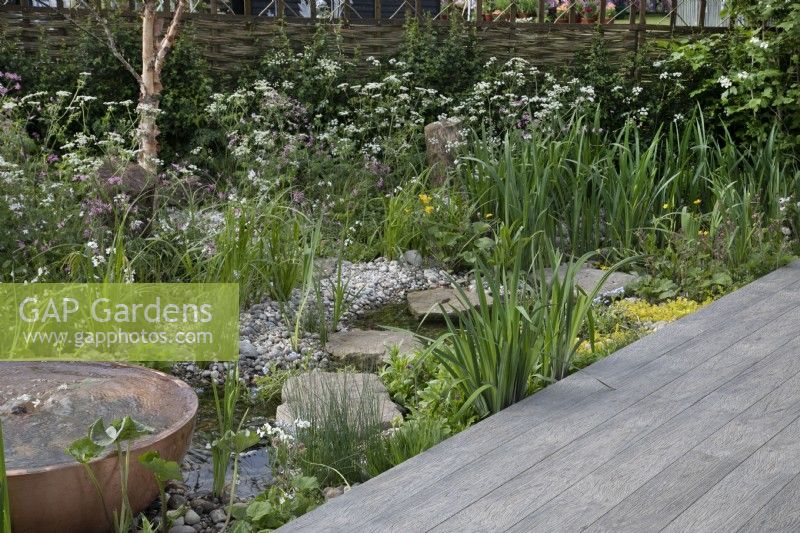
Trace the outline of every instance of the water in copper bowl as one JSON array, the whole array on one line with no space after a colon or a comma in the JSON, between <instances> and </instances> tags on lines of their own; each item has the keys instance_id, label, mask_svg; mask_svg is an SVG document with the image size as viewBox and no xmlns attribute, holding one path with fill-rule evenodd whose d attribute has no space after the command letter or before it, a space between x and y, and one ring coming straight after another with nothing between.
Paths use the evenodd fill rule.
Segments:
<instances>
[{"instance_id":1,"label":"water in copper bowl","mask_svg":"<svg viewBox=\"0 0 800 533\"><path fill-rule=\"evenodd\" d=\"M110 528L106 520L108 509L118 509L121 503L118 466L115 453L93 461L92 468L104 493L104 500L99 499L86 471L64 452L70 443L87 435L88 427L99 417L107 423L127 415L151 427L154 431L130 444L133 459L130 465L128 495L132 509L137 513L146 507L157 497L157 488L152 474L138 464L135 458L147 451L154 451L167 460L181 461L191 439L198 402L195 392L185 383L176 378L144 367L111 363L57 362L0 362L0 415L4 428L6 464L11 505L11 516L15 532L59 531L63 533L99 533Z\"/></svg>"},{"instance_id":2,"label":"water in copper bowl","mask_svg":"<svg viewBox=\"0 0 800 533\"><path fill-rule=\"evenodd\" d=\"M87 435L88 426L99 417L107 423L128 415L153 428L156 434L175 424L187 415L185 399L173 397L177 391L163 374L131 366L95 363L51 363L3 363L0 367L0 414L4 428L7 470L34 469L73 462L65 451L71 442ZM193 394L189 389L182 392Z\"/></svg>"}]
</instances>

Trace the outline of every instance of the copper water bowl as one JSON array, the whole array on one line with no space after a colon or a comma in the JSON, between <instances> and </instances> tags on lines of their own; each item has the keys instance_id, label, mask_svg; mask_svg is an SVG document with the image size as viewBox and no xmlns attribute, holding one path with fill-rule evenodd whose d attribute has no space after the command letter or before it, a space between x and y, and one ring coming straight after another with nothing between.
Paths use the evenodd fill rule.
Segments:
<instances>
[{"instance_id":1,"label":"copper water bowl","mask_svg":"<svg viewBox=\"0 0 800 533\"><path fill-rule=\"evenodd\" d=\"M158 489L152 474L140 465L137 457L148 451L155 450L165 459L181 462L191 440L198 403L196 393L181 380L149 368L113 363L54 362L0 362L0 405L8 401L11 391L29 390L33 403L39 395L52 393L54 386L86 396L90 401L75 427L55 428L54 441L28 444L22 440L23 451L31 455L31 461L37 464L36 448L50 447L49 453L57 457L53 442L57 441L60 450L63 441L71 441L86 435L89 425L103 414L103 409L114 401L138 406L140 412L124 413L142 421L147 421L149 414L158 419L157 431L132 442L129 469L128 496L134 514L143 511L158 497ZM31 424L25 425L25 407L16 406L14 414L2 412L12 524L13 533L99 533L111 530L101 501L84 468L65 454L56 460L26 468L15 466L9 455L11 445ZM116 453L112 452L90 463L103 492L109 515L121 506L120 473ZM43 415L61 421L57 412Z\"/></svg>"}]
</instances>

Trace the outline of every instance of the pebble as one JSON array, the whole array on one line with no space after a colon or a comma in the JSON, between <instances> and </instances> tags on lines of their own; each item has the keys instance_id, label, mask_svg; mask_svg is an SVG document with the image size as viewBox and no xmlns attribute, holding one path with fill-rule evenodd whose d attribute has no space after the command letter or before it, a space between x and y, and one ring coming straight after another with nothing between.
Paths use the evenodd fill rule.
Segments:
<instances>
[{"instance_id":1,"label":"pebble","mask_svg":"<svg viewBox=\"0 0 800 533\"><path fill-rule=\"evenodd\" d=\"M201 517L192 509L191 509L186 512L183 518L185 524L192 526L199 523L201 521Z\"/></svg>"},{"instance_id":2,"label":"pebble","mask_svg":"<svg viewBox=\"0 0 800 533\"><path fill-rule=\"evenodd\" d=\"M216 524L220 523L224 523L227 517L226 512L221 509L215 509L209 513L209 519Z\"/></svg>"},{"instance_id":3,"label":"pebble","mask_svg":"<svg viewBox=\"0 0 800 533\"><path fill-rule=\"evenodd\" d=\"M196 511L203 514L207 514L218 507L218 506L211 502L205 499L201 498L195 498L191 503L191 507Z\"/></svg>"},{"instance_id":4,"label":"pebble","mask_svg":"<svg viewBox=\"0 0 800 533\"><path fill-rule=\"evenodd\" d=\"M323 494L326 502L341 495L344 493L344 486L338 487L327 487L323 490Z\"/></svg>"},{"instance_id":5,"label":"pebble","mask_svg":"<svg viewBox=\"0 0 800 533\"><path fill-rule=\"evenodd\" d=\"M187 525L176 525L178 526L173 526L169 529L169 533L196 533L196 529L192 527Z\"/></svg>"},{"instance_id":6,"label":"pebble","mask_svg":"<svg viewBox=\"0 0 800 533\"><path fill-rule=\"evenodd\" d=\"M168 509L174 510L179 508L187 503L186 497L180 494L172 494L169 499L167 505Z\"/></svg>"}]
</instances>

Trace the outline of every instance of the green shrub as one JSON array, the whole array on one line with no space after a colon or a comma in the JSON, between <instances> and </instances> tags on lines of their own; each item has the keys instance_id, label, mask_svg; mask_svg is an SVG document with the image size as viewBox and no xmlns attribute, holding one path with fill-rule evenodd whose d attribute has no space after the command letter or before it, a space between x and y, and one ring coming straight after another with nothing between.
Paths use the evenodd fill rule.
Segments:
<instances>
[{"instance_id":1,"label":"green shrub","mask_svg":"<svg viewBox=\"0 0 800 533\"><path fill-rule=\"evenodd\" d=\"M424 417L409 419L398 427L391 430L388 436L380 436L369 443L366 454L367 470L371 476L375 476L423 452L447 438L450 432L446 420L439 418L429 418Z\"/></svg>"}]
</instances>

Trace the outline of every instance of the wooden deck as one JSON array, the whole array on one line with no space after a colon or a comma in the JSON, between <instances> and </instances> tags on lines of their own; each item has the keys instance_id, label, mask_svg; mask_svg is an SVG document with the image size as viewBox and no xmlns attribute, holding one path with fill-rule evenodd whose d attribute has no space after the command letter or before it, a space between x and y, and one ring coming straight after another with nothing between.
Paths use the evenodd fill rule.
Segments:
<instances>
[{"instance_id":1,"label":"wooden deck","mask_svg":"<svg viewBox=\"0 0 800 533\"><path fill-rule=\"evenodd\" d=\"M800 531L800 262L795 262L660 330L461 433L285 526L281 531L342 531L451 532L704 531Z\"/></svg>"}]
</instances>

